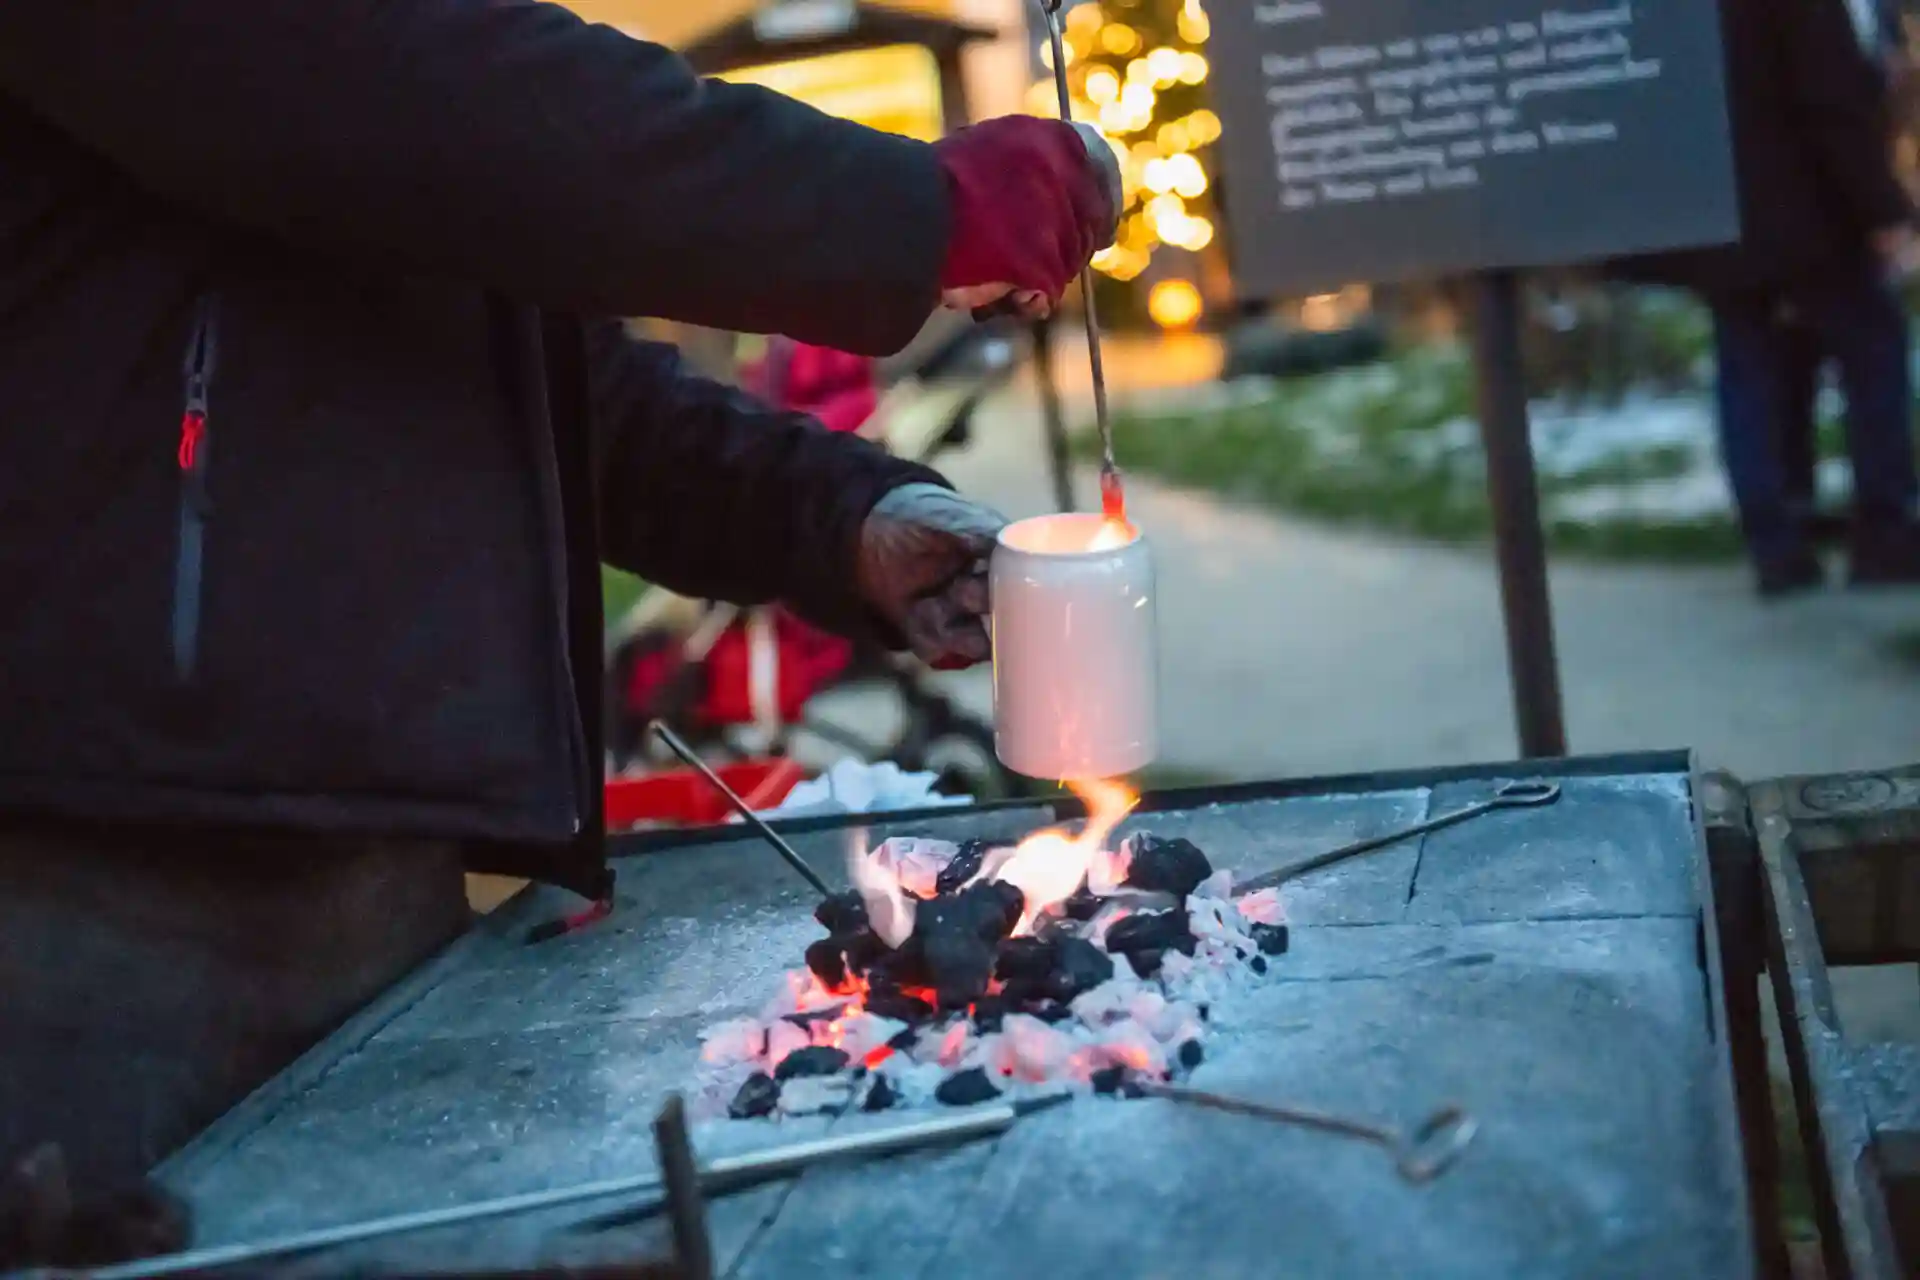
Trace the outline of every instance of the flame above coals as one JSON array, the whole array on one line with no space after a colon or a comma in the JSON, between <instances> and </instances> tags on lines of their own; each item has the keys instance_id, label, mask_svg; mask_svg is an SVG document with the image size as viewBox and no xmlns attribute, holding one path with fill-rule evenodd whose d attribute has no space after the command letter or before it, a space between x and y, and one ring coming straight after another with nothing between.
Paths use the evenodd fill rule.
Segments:
<instances>
[{"instance_id":1,"label":"flame above coals","mask_svg":"<svg viewBox=\"0 0 1920 1280\"><path fill-rule=\"evenodd\" d=\"M1138 794L1115 780L1079 780L1063 784L1087 806L1088 818L1077 834L1055 826L1032 833L1012 847L994 851L962 888L987 881L1008 884L1020 889L1025 905L1012 936L1031 935L1039 917L1089 884L1110 893L1125 877L1127 855L1106 850L1108 838L1138 803ZM849 851L849 874L867 909L872 929L891 948L901 947L914 930L918 901L935 895L939 866L916 858L916 841L889 841L876 851L868 851L865 831L856 832Z\"/></svg>"}]
</instances>

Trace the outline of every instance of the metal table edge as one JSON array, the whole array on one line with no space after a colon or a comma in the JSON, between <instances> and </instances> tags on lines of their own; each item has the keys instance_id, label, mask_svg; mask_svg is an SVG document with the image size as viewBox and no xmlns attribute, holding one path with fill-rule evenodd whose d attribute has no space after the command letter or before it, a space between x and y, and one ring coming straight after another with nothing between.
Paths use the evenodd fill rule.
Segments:
<instances>
[{"instance_id":1,"label":"metal table edge","mask_svg":"<svg viewBox=\"0 0 1920 1280\"><path fill-rule=\"evenodd\" d=\"M1751 809L1762 862L1769 976L1780 1015L1781 1032L1799 1117L1799 1127L1813 1175L1815 1208L1829 1280L1900 1280L1904 1273L1893 1233L1886 1192L1873 1157L1871 1124L1865 1102L1846 1074L1846 1046L1835 1014L1829 978L1792 828L1779 784L1762 782L1749 789Z\"/></svg>"}]
</instances>

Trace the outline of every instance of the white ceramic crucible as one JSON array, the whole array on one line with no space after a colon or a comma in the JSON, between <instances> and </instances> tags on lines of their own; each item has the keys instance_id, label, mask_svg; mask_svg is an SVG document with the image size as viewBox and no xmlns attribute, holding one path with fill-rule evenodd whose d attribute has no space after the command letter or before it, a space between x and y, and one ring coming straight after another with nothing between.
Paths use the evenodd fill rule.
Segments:
<instances>
[{"instance_id":1,"label":"white ceramic crucible","mask_svg":"<svg viewBox=\"0 0 1920 1280\"><path fill-rule=\"evenodd\" d=\"M1067 780L1110 778L1133 772L1155 760L1158 743L1158 681L1154 575L1149 547L1136 528L1093 514L1071 513L1018 521L1002 531L991 560L993 674L997 756L1010 769L1033 778Z\"/></svg>"}]
</instances>

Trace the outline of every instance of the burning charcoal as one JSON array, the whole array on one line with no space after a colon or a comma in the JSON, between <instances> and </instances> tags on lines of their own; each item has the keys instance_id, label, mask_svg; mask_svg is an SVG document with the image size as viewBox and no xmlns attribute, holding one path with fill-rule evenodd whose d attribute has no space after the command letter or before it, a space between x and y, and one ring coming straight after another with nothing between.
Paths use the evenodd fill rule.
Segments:
<instances>
[{"instance_id":1,"label":"burning charcoal","mask_svg":"<svg viewBox=\"0 0 1920 1280\"><path fill-rule=\"evenodd\" d=\"M1261 952L1266 955L1277 955L1284 954L1289 950L1290 940L1288 925L1279 924L1254 923L1251 929L1252 936L1258 945Z\"/></svg>"},{"instance_id":2,"label":"burning charcoal","mask_svg":"<svg viewBox=\"0 0 1920 1280\"><path fill-rule=\"evenodd\" d=\"M780 1019L768 1027L767 1058L769 1063L776 1066L791 1054L811 1045L811 1032Z\"/></svg>"},{"instance_id":3,"label":"burning charcoal","mask_svg":"<svg viewBox=\"0 0 1920 1280\"><path fill-rule=\"evenodd\" d=\"M780 1086L766 1073L755 1073L744 1082L728 1107L729 1115L736 1120L763 1117L771 1114L777 1107L780 1095Z\"/></svg>"},{"instance_id":4,"label":"burning charcoal","mask_svg":"<svg viewBox=\"0 0 1920 1280\"><path fill-rule=\"evenodd\" d=\"M901 1095L886 1074L876 1074L862 1104L862 1110L869 1113L882 1111L890 1108L900 1101Z\"/></svg>"},{"instance_id":5,"label":"burning charcoal","mask_svg":"<svg viewBox=\"0 0 1920 1280\"><path fill-rule=\"evenodd\" d=\"M847 1004L837 1004L823 1008L783 1015L782 1021L811 1032L814 1027L820 1024L833 1022L844 1014L847 1008Z\"/></svg>"},{"instance_id":6,"label":"burning charcoal","mask_svg":"<svg viewBox=\"0 0 1920 1280\"><path fill-rule=\"evenodd\" d=\"M1161 969L1165 952L1157 949L1124 952L1136 976L1144 979L1153 977Z\"/></svg>"},{"instance_id":7,"label":"burning charcoal","mask_svg":"<svg viewBox=\"0 0 1920 1280\"><path fill-rule=\"evenodd\" d=\"M1183 839L1164 840L1146 833L1139 833L1129 841L1130 863L1124 883L1132 889L1169 893L1184 899L1214 872L1205 854L1190 841Z\"/></svg>"},{"instance_id":8,"label":"burning charcoal","mask_svg":"<svg viewBox=\"0 0 1920 1280\"><path fill-rule=\"evenodd\" d=\"M1090 921L1097 915L1103 904L1101 898L1085 889L1081 889L1057 905L1055 909L1069 919L1080 922Z\"/></svg>"},{"instance_id":9,"label":"burning charcoal","mask_svg":"<svg viewBox=\"0 0 1920 1280\"><path fill-rule=\"evenodd\" d=\"M916 937L908 940L901 948L885 950L867 970L867 979L871 988L896 990L930 986L930 980L925 964L924 949L920 938Z\"/></svg>"},{"instance_id":10,"label":"burning charcoal","mask_svg":"<svg viewBox=\"0 0 1920 1280\"><path fill-rule=\"evenodd\" d=\"M1021 980L1041 982L1054 970L1056 958L1056 948L1054 942L1031 937L1008 938L999 944L994 975L1003 982L1010 983Z\"/></svg>"},{"instance_id":11,"label":"burning charcoal","mask_svg":"<svg viewBox=\"0 0 1920 1280\"><path fill-rule=\"evenodd\" d=\"M1177 1053L1177 1059L1181 1066L1190 1071L1198 1067L1204 1059L1204 1051L1203 1047L1198 1039L1190 1039L1182 1044Z\"/></svg>"},{"instance_id":12,"label":"burning charcoal","mask_svg":"<svg viewBox=\"0 0 1920 1280\"><path fill-rule=\"evenodd\" d=\"M782 1082L798 1077L821 1076L831 1075L846 1067L850 1059L845 1051L829 1046L810 1046L792 1052L780 1060L775 1070L775 1079Z\"/></svg>"},{"instance_id":13,"label":"burning charcoal","mask_svg":"<svg viewBox=\"0 0 1920 1280\"><path fill-rule=\"evenodd\" d=\"M993 952L988 945L975 938L951 931L944 931L928 937L925 941L927 964L940 1009L945 1010L962 1009L975 1003L985 995L992 976Z\"/></svg>"},{"instance_id":14,"label":"burning charcoal","mask_svg":"<svg viewBox=\"0 0 1920 1280\"><path fill-rule=\"evenodd\" d=\"M1005 1017L1014 1010L1012 1002L1003 995L986 995L975 1002L971 1008L971 1017L976 1030L984 1035L1000 1031Z\"/></svg>"},{"instance_id":15,"label":"burning charcoal","mask_svg":"<svg viewBox=\"0 0 1920 1280\"><path fill-rule=\"evenodd\" d=\"M989 1079L984 1067L975 1067L958 1072L944 1080L936 1089L935 1096L940 1103L951 1106L968 1106L990 1101L1000 1096L1000 1092Z\"/></svg>"},{"instance_id":16,"label":"burning charcoal","mask_svg":"<svg viewBox=\"0 0 1920 1280\"><path fill-rule=\"evenodd\" d=\"M765 1053L767 1046L767 1031L763 1024L753 1018L736 1018L702 1031L702 1061L712 1066L727 1066L753 1061Z\"/></svg>"},{"instance_id":17,"label":"burning charcoal","mask_svg":"<svg viewBox=\"0 0 1920 1280\"><path fill-rule=\"evenodd\" d=\"M1130 955L1135 952L1173 949L1189 956L1193 955L1198 943L1184 912L1174 911L1130 915L1114 923L1107 933L1106 946L1110 952Z\"/></svg>"},{"instance_id":18,"label":"burning charcoal","mask_svg":"<svg viewBox=\"0 0 1920 1280\"><path fill-rule=\"evenodd\" d=\"M1056 1001L1065 1004L1111 979L1115 971L1111 957L1086 940L1075 937L1067 937L1060 940L1056 948L1055 963L1047 981L1047 994Z\"/></svg>"},{"instance_id":19,"label":"burning charcoal","mask_svg":"<svg viewBox=\"0 0 1920 1280\"><path fill-rule=\"evenodd\" d=\"M1069 1035L1038 1019L1015 1013L1005 1020L1004 1033L991 1044L989 1061L1000 1074L1032 1083L1041 1083L1054 1078L1065 1069L1075 1049L1075 1042Z\"/></svg>"},{"instance_id":20,"label":"burning charcoal","mask_svg":"<svg viewBox=\"0 0 1920 1280\"><path fill-rule=\"evenodd\" d=\"M867 1011L877 1016L905 1023L911 1028L924 1024L933 1017L935 1010L924 1001L907 995L896 988L876 988L870 991L864 1003Z\"/></svg>"},{"instance_id":21,"label":"burning charcoal","mask_svg":"<svg viewBox=\"0 0 1920 1280\"><path fill-rule=\"evenodd\" d=\"M1286 924L1285 908L1277 888L1267 888L1239 897L1236 901L1236 906L1243 918L1251 922L1274 925Z\"/></svg>"},{"instance_id":22,"label":"burning charcoal","mask_svg":"<svg viewBox=\"0 0 1920 1280\"><path fill-rule=\"evenodd\" d=\"M849 1078L842 1076L796 1078L782 1085L779 1109L783 1115L798 1116L830 1112L837 1114L843 1112L851 1101L854 1082Z\"/></svg>"},{"instance_id":23,"label":"burning charcoal","mask_svg":"<svg viewBox=\"0 0 1920 1280\"><path fill-rule=\"evenodd\" d=\"M833 935L850 935L870 929L865 903L857 891L846 891L827 898L817 905L814 914L815 919Z\"/></svg>"},{"instance_id":24,"label":"burning charcoal","mask_svg":"<svg viewBox=\"0 0 1920 1280\"><path fill-rule=\"evenodd\" d=\"M837 939L829 938L816 941L808 946L805 953L805 961L808 967L824 986L837 990L845 986L848 974L844 952Z\"/></svg>"},{"instance_id":25,"label":"burning charcoal","mask_svg":"<svg viewBox=\"0 0 1920 1280\"><path fill-rule=\"evenodd\" d=\"M959 892L981 869L987 854L994 846L983 840L970 840L962 843L953 858L940 872L936 880L936 892L941 895L949 895Z\"/></svg>"},{"instance_id":26,"label":"burning charcoal","mask_svg":"<svg viewBox=\"0 0 1920 1280\"><path fill-rule=\"evenodd\" d=\"M885 942L870 930L862 930L856 933L845 935L836 934L832 940L844 954L846 967L853 973L864 975L890 951Z\"/></svg>"}]
</instances>

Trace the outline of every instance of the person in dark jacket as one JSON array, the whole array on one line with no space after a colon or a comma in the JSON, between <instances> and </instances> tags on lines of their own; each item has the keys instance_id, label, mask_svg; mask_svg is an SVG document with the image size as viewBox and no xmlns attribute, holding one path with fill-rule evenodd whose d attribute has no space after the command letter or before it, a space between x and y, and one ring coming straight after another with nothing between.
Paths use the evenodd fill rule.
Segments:
<instances>
[{"instance_id":1,"label":"person in dark jacket","mask_svg":"<svg viewBox=\"0 0 1920 1280\"><path fill-rule=\"evenodd\" d=\"M1920 581L1920 535L1914 524L1915 477L1906 319L1889 279L1913 250L1913 209L1891 167L1888 106L1878 67L1858 39L1844 0L1721 0L1726 78L1743 232L1738 246L1638 260L1629 274L1691 286L1713 307L1718 368L1717 393L1723 452L1762 594L1782 594L1820 581L1796 481L1786 471L1794 401L1805 396L1804 353L1809 344L1834 361L1845 400L1855 486L1851 576L1859 584Z\"/></svg>"},{"instance_id":2,"label":"person in dark jacket","mask_svg":"<svg viewBox=\"0 0 1920 1280\"><path fill-rule=\"evenodd\" d=\"M0 7L0 932L0 1157L58 1139L80 1177L125 1177L166 1153L465 926L462 868L530 876L602 901L613 893L601 842L600 563L699 598L786 603L813 622L958 666L985 658L983 555L1001 522L923 468L687 373L672 349L631 340L612 316L653 316L884 355L906 344L939 303L1047 312L1113 229L1117 174L1073 127L1032 117L991 121L930 146L834 119L772 92L698 79L670 52L531 0L175 0L154 4L63 0Z\"/></svg>"}]
</instances>

